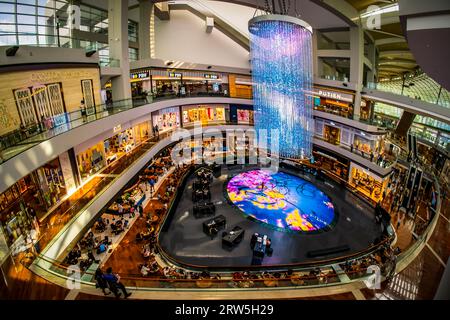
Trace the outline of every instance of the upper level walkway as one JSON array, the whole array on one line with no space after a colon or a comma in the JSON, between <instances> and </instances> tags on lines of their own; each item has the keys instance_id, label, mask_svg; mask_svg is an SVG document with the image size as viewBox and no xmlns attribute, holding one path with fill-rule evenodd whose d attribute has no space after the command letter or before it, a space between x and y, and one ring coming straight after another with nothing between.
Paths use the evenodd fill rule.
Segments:
<instances>
[{"instance_id":1,"label":"upper level walkway","mask_svg":"<svg viewBox=\"0 0 450 320\"><path fill-rule=\"evenodd\" d=\"M442 106L436 104L413 98L399 94L381 90L368 88L363 88L361 93L362 97L367 99L376 101L395 106L402 109L412 113L433 118L439 121L450 124L450 108Z\"/></svg>"}]
</instances>

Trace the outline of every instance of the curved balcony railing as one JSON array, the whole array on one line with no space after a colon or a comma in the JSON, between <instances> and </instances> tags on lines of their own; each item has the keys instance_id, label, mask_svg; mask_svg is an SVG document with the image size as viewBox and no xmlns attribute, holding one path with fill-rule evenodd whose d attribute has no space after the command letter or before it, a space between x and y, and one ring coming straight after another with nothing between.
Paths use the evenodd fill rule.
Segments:
<instances>
[{"instance_id":1,"label":"curved balcony railing","mask_svg":"<svg viewBox=\"0 0 450 320\"><path fill-rule=\"evenodd\" d=\"M365 86L369 89L373 89L381 91L388 92L424 101L429 103L436 104L443 107L450 108L450 92L444 88L435 81L423 73L412 77L408 77L404 82L402 79L375 83L370 82Z\"/></svg>"},{"instance_id":2,"label":"curved balcony railing","mask_svg":"<svg viewBox=\"0 0 450 320\"><path fill-rule=\"evenodd\" d=\"M121 274L121 281L127 286L137 290L143 290L155 288L169 290L176 288L201 290L212 289L232 290L238 288L293 287L326 287L361 280L370 275L368 265L377 263L382 271L386 273L390 269L380 262L376 262L372 255L377 254L382 255L393 239L388 237L379 243L357 252L338 258L334 258L317 261L274 267L273 272L261 272L271 267L263 266L246 266L241 268L237 267L232 269L224 268L212 270L208 267L208 271L215 274L209 276L205 275L206 268L182 265L175 262L179 271L168 276L163 275L160 270L146 276L142 276L138 273L128 274ZM34 257L27 257L21 262L28 266L32 265L36 269L45 273L49 272L62 280L64 284L69 279L73 278L73 267L40 254ZM164 216L164 220L154 232L158 232L168 218L177 202L177 195L183 192L183 188L177 188L172 198L169 208ZM95 287L93 282L94 274L89 271L81 271L77 277L84 286ZM351 270L346 268L345 262L352 262L360 259L365 262L356 270ZM159 252L163 260L171 260L159 247ZM236 276L243 271L248 271L249 275L244 277ZM191 171L187 170L180 181L184 181ZM291 270L293 274L288 274L286 270Z\"/></svg>"},{"instance_id":3,"label":"curved balcony railing","mask_svg":"<svg viewBox=\"0 0 450 320\"><path fill-rule=\"evenodd\" d=\"M0 164L10 159L36 145L51 138L91 122L108 117L115 114L148 104L163 100L187 98L192 97L202 97L206 96L213 97L227 97L223 94L205 94L200 93L188 96L170 95L149 96L145 99L130 99L117 101L107 104L102 104L86 110L86 115L82 115L81 110L74 111L61 114L46 119L29 127L18 129L0 137Z\"/></svg>"},{"instance_id":4,"label":"curved balcony railing","mask_svg":"<svg viewBox=\"0 0 450 320\"><path fill-rule=\"evenodd\" d=\"M292 266L293 275L289 275L278 272L267 274L262 274L257 270L252 271L251 277L235 278L231 273L225 273L218 276L203 276L199 273L192 278L185 276L164 276L156 274L145 277L135 274L122 274L122 281L129 287L139 290L155 288L166 290L172 290L176 288L191 290L221 289L247 288L284 287L323 287L341 284L351 281L361 281L366 275L366 267L361 267L356 270L346 268L346 264L339 265L338 269L336 264L343 263L333 259L319 262L321 270L327 273L311 274L318 267L317 262L313 266L304 265ZM27 257L22 262L29 266L34 261L43 261L48 267L44 267L37 262L32 265L44 272L49 272L58 277L64 283L72 278L70 266L66 265L42 255L31 258ZM429 238L436 223L441 203L439 193L439 184L436 188L438 193L437 206L432 219L423 233L419 235L417 241L399 256L399 260L409 258L424 245ZM384 242L347 257L349 261L373 259L371 255L387 243ZM81 283L87 287L94 288L95 284L92 282L93 274L84 272ZM385 266L380 264L381 269L386 271ZM350 279L345 280L344 275ZM180 191L179 187L176 192Z\"/></svg>"}]
</instances>

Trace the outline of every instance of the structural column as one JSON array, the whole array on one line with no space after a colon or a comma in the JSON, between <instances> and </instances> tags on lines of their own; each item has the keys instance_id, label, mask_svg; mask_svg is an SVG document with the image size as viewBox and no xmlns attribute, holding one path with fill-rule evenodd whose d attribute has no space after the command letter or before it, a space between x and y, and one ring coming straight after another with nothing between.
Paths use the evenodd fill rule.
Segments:
<instances>
[{"instance_id":1,"label":"structural column","mask_svg":"<svg viewBox=\"0 0 450 320\"><path fill-rule=\"evenodd\" d=\"M361 97L361 92L363 80L364 48L364 33L362 27L350 27L350 81L355 87L356 92L355 96L354 107L354 119L358 121L360 117Z\"/></svg>"},{"instance_id":2,"label":"structural column","mask_svg":"<svg viewBox=\"0 0 450 320\"><path fill-rule=\"evenodd\" d=\"M128 1L116 0L109 0L108 5L108 17L109 25L108 30L109 50L110 58L120 61L121 75L111 79L112 85L112 93L113 101L127 99L131 99L130 76L130 69L128 47Z\"/></svg>"},{"instance_id":3,"label":"structural column","mask_svg":"<svg viewBox=\"0 0 450 320\"><path fill-rule=\"evenodd\" d=\"M375 43L370 43L368 47L368 59L372 66L372 67L368 73L367 74L367 82L375 82L375 78L377 67L376 50Z\"/></svg>"},{"instance_id":4,"label":"structural column","mask_svg":"<svg viewBox=\"0 0 450 320\"><path fill-rule=\"evenodd\" d=\"M153 9L153 4L151 0L139 0L139 12L140 16L139 25L139 35L138 33L139 41L139 60L146 59L151 59L151 17Z\"/></svg>"},{"instance_id":5,"label":"structural column","mask_svg":"<svg viewBox=\"0 0 450 320\"><path fill-rule=\"evenodd\" d=\"M68 7L67 11L68 19L69 19L68 24L70 31L70 44L71 48L80 48L79 32L81 24L81 11L80 7L81 3L81 0L71 0Z\"/></svg>"}]
</instances>

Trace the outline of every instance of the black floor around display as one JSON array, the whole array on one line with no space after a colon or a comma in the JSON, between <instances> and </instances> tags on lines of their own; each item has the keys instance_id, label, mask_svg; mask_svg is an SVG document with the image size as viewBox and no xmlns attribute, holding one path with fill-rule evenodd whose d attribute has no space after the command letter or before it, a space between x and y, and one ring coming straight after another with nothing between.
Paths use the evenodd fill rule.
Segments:
<instances>
[{"instance_id":1,"label":"black floor around display","mask_svg":"<svg viewBox=\"0 0 450 320\"><path fill-rule=\"evenodd\" d=\"M342 186L329 179L319 180L309 174L301 174L296 171L285 169L288 173L295 174L302 178L311 182L327 194L331 199L337 212L337 219L334 226L328 231L310 234L278 231L263 223L249 219L237 208L227 200L224 192L226 187L225 183L231 176L250 169L242 166L231 166L222 165L220 177L214 179L211 185L211 201L215 204L216 210L214 216L197 218L193 215L192 186L194 179L193 173L188 177L181 197L170 218L162 230L158 241L163 251L175 261L181 264L208 267L228 267L235 268L253 265L272 266L311 262L348 255L363 250L368 247L381 236L381 228L374 220L374 209ZM239 226L245 230L243 241L231 250L222 247L222 231L213 239L204 233L202 227L203 222L219 215L226 216L226 230L230 230L235 226ZM263 259L254 259L252 250L250 246L250 238L254 232L267 235L272 241L273 252L271 256L265 255ZM333 253L333 249L348 247L349 250ZM324 256L319 253L330 251Z\"/></svg>"}]
</instances>

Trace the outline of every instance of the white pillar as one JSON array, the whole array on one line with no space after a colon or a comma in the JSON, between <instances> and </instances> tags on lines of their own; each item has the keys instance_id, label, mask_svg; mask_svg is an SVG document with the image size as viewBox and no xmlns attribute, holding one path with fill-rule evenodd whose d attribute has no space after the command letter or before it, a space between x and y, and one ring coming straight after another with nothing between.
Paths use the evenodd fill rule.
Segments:
<instances>
[{"instance_id":1,"label":"white pillar","mask_svg":"<svg viewBox=\"0 0 450 320\"><path fill-rule=\"evenodd\" d=\"M364 51L364 33L362 27L350 27L350 83L354 84L356 91L354 105L354 119L359 120L360 116L361 98L361 94L360 92L362 88L363 78Z\"/></svg>"},{"instance_id":2,"label":"white pillar","mask_svg":"<svg viewBox=\"0 0 450 320\"><path fill-rule=\"evenodd\" d=\"M131 99L130 76L130 69L128 47L128 1L116 0L109 0L108 5L108 22L109 53L111 59L115 59L120 61L121 75L111 78L112 86L112 91L113 101L127 99Z\"/></svg>"},{"instance_id":3,"label":"white pillar","mask_svg":"<svg viewBox=\"0 0 450 320\"><path fill-rule=\"evenodd\" d=\"M70 40L70 44L71 48L80 48L80 40L75 38L78 36L78 35L76 30L80 30L81 22L81 12L80 8L81 2L80 0L73 0L69 3L67 11L68 17L68 25L71 39Z\"/></svg>"},{"instance_id":4,"label":"white pillar","mask_svg":"<svg viewBox=\"0 0 450 320\"><path fill-rule=\"evenodd\" d=\"M146 59L151 59L151 38L150 40L151 34L150 30L151 28L151 17L153 9L153 5L152 1L148 0L139 0L139 13L140 17L139 24L139 35L138 33L139 40L139 60Z\"/></svg>"},{"instance_id":5,"label":"white pillar","mask_svg":"<svg viewBox=\"0 0 450 320\"><path fill-rule=\"evenodd\" d=\"M367 74L367 82L374 82L375 80L375 76L377 73L377 68L376 49L375 45L373 42L368 45L368 59L372 66L372 69L369 70Z\"/></svg>"}]
</instances>

